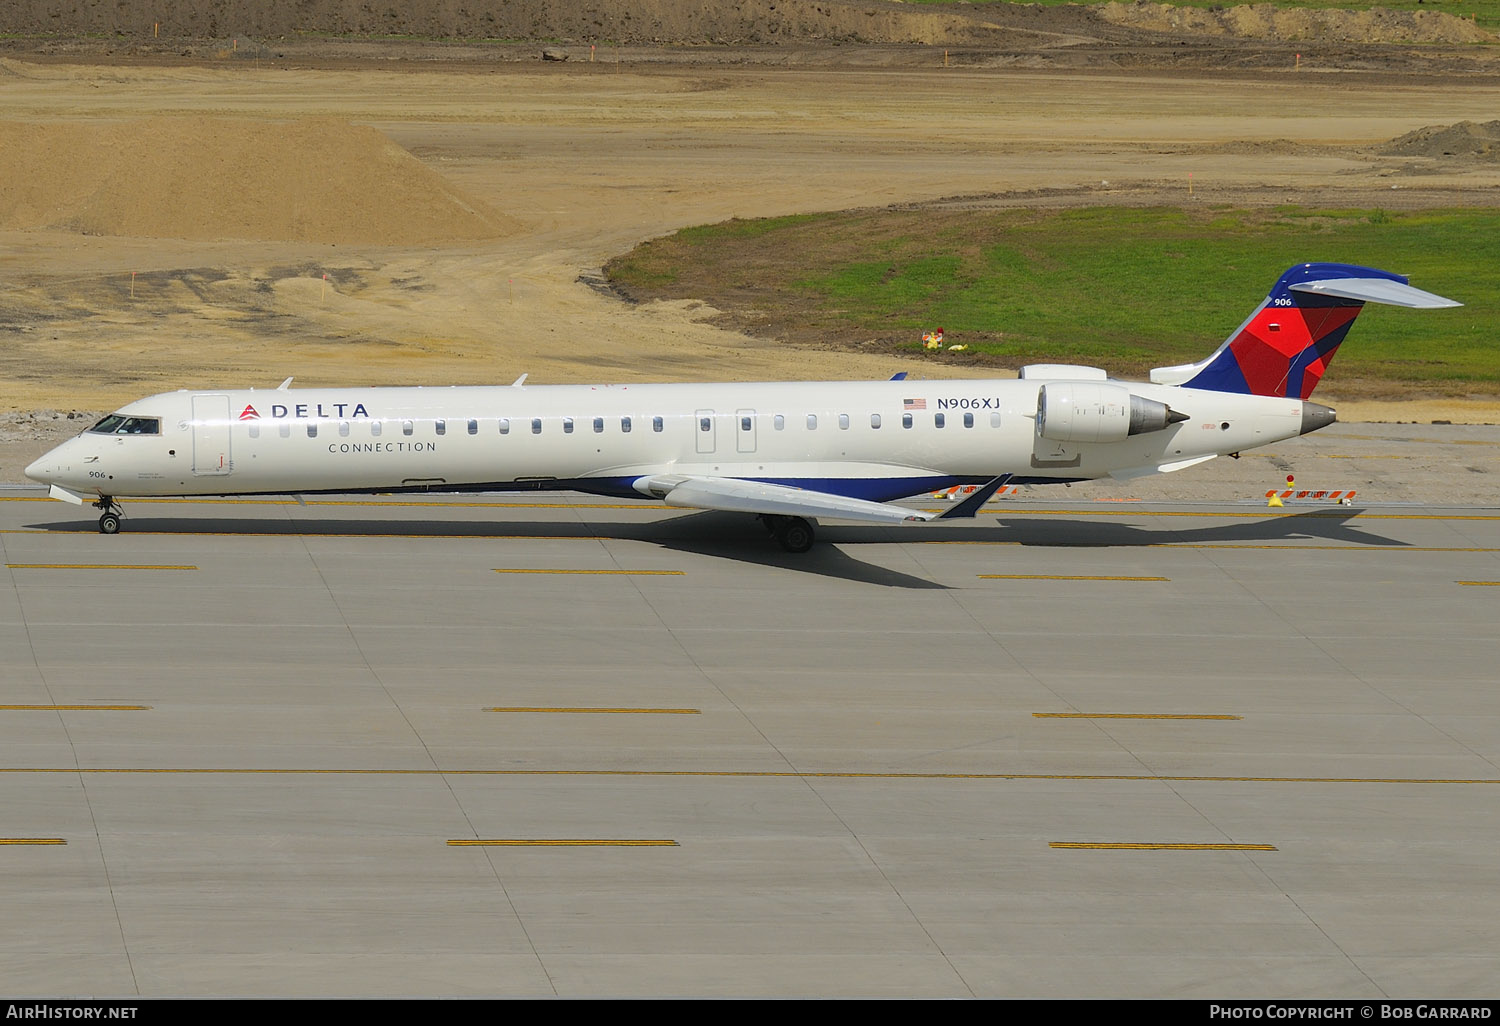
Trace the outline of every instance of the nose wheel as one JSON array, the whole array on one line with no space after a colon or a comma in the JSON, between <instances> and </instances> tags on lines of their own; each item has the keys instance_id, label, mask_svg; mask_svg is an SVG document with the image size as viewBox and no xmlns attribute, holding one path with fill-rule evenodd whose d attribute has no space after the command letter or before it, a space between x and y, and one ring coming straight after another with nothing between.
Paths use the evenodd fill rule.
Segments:
<instances>
[{"instance_id":1,"label":"nose wheel","mask_svg":"<svg viewBox=\"0 0 1500 1026\"><path fill-rule=\"evenodd\" d=\"M111 497L101 496L99 500L92 505L103 511L98 521L98 528L100 533L110 535L119 533L122 520L123 510Z\"/></svg>"}]
</instances>

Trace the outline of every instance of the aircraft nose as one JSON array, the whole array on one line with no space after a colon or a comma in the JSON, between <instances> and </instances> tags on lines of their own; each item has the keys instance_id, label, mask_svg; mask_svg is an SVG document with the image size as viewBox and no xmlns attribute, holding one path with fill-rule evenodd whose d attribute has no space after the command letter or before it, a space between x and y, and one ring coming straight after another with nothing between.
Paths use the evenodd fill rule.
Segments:
<instances>
[{"instance_id":1,"label":"aircraft nose","mask_svg":"<svg viewBox=\"0 0 1500 1026\"><path fill-rule=\"evenodd\" d=\"M33 462L25 468L24 473L27 478L45 484L52 484L53 462L49 454L42 457Z\"/></svg>"}]
</instances>

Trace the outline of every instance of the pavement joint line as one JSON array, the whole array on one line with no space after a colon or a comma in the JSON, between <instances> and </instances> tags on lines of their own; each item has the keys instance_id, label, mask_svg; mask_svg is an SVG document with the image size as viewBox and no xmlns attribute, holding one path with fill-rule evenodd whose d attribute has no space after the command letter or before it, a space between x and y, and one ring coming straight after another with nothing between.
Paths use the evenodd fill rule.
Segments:
<instances>
[{"instance_id":1,"label":"pavement joint line","mask_svg":"<svg viewBox=\"0 0 1500 1026\"><path fill-rule=\"evenodd\" d=\"M549 769L437 769L322 768L172 767L71 767L0 767L0 774L80 774L246 776L261 775L395 776L594 777L780 779L801 780L824 779L1023 781L1075 781L1177 783L1403 784L1421 785L1500 785L1500 778L1345 777L1115 774L911 772L851 771Z\"/></svg>"},{"instance_id":2,"label":"pavement joint line","mask_svg":"<svg viewBox=\"0 0 1500 1026\"><path fill-rule=\"evenodd\" d=\"M680 846L676 840L668 839L583 839L451 839L446 842L448 846L512 846L516 847L551 846L579 847L584 846L641 847L650 847Z\"/></svg>"},{"instance_id":3,"label":"pavement joint line","mask_svg":"<svg viewBox=\"0 0 1500 1026\"><path fill-rule=\"evenodd\" d=\"M1240 843L1181 843L1159 842L1061 842L1049 842L1049 847L1057 849L1147 850L1198 851L1278 851L1276 846L1268 844Z\"/></svg>"},{"instance_id":4,"label":"pavement joint line","mask_svg":"<svg viewBox=\"0 0 1500 1026\"><path fill-rule=\"evenodd\" d=\"M679 714L684 715L701 714L701 710L689 708L568 707L486 707L484 712L507 713L558 713L581 714Z\"/></svg>"}]
</instances>

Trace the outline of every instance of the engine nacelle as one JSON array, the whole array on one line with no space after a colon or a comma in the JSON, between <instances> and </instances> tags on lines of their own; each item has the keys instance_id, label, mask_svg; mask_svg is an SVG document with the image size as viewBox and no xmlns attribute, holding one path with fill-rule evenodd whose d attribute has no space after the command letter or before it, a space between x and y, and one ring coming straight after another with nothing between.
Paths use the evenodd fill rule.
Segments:
<instances>
[{"instance_id":1,"label":"engine nacelle","mask_svg":"<svg viewBox=\"0 0 1500 1026\"><path fill-rule=\"evenodd\" d=\"M1166 404L1132 394L1127 388L1116 384L1089 382L1052 382L1039 388L1036 423L1038 435L1050 440L1064 442L1115 442L1137 434L1161 430L1188 419L1186 415L1171 410Z\"/></svg>"}]
</instances>

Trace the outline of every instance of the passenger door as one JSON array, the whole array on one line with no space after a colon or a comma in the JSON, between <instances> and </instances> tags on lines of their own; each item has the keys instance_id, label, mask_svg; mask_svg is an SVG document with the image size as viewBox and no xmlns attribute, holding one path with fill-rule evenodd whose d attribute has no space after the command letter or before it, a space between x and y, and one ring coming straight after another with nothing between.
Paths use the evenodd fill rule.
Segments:
<instances>
[{"instance_id":1,"label":"passenger door","mask_svg":"<svg viewBox=\"0 0 1500 1026\"><path fill-rule=\"evenodd\" d=\"M193 457L193 473L198 476L228 475L232 469L230 441L230 408L228 395L194 395L192 399Z\"/></svg>"}]
</instances>

